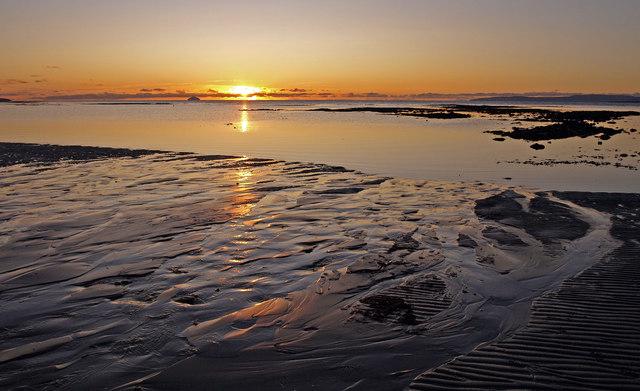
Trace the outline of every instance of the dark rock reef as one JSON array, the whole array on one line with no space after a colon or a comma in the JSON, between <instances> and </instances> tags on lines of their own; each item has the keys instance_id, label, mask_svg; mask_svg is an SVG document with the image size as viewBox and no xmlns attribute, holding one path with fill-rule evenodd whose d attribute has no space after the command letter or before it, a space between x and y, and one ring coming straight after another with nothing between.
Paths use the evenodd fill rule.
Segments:
<instances>
[{"instance_id":1,"label":"dark rock reef","mask_svg":"<svg viewBox=\"0 0 640 391\"><path fill-rule=\"evenodd\" d=\"M445 108L424 108L402 107L355 107L353 108L339 108L335 109L327 108L322 108L312 109L311 111L334 112L369 112L392 115L417 117L421 118L440 119L453 119L468 118L472 115L459 112Z\"/></svg>"},{"instance_id":2,"label":"dark rock reef","mask_svg":"<svg viewBox=\"0 0 640 391\"><path fill-rule=\"evenodd\" d=\"M41 163L49 163L61 161L82 161L121 157L138 157L158 153L162 151L148 150L135 150L120 148L92 147L88 146L56 146L40 144L16 143L0 143L0 167L18 164Z\"/></svg>"},{"instance_id":3,"label":"dark rock reef","mask_svg":"<svg viewBox=\"0 0 640 391\"><path fill-rule=\"evenodd\" d=\"M505 116L515 121L542 122L551 123L532 127L513 127L511 131L501 130L493 130L485 132L498 136L493 139L496 141L504 141L505 137L530 141L542 141L575 137L583 137L598 136L601 140L606 140L615 135L625 132L622 128L613 128L596 125L600 123L614 123L618 120L631 116L639 116L640 112L634 111L594 110L583 110L567 111L511 106L469 105L456 104L425 108L405 107L371 107L333 108L321 108L311 109L311 111L334 112L369 112L392 115L437 119L452 119L469 118L475 115L501 117Z\"/></svg>"},{"instance_id":4,"label":"dark rock reef","mask_svg":"<svg viewBox=\"0 0 640 391\"><path fill-rule=\"evenodd\" d=\"M629 116L635 116L640 115L640 112L634 111L585 110L571 111L565 111L546 109L511 106L468 105L449 105L444 107L455 111L496 116L507 116L522 121L553 122L581 121L602 122L607 122L622 119Z\"/></svg>"},{"instance_id":5,"label":"dark rock reef","mask_svg":"<svg viewBox=\"0 0 640 391\"><path fill-rule=\"evenodd\" d=\"M602 140L606 140L613 136L624 132L624 129L598 126L584 121L570 121L564 122L532 127L533 128L513 127L513 131L502 131L498 130L485 132L487 133L499 136L528 141L543 141L569 138L574 137L586 138L592 136L597 136Z\"/></svg>"},{"instance_id":6,"label":"dark rock reef","mask_svg":"<svg viewBox=\"0 0 640 391\"><path fill-rule=\"evenodd\" d=\"M596 123L611 123L629 116L636 116L640 113L635 111L608 111L604 110L590 111L566 111L508 106L485 106L456 105L448 107L459 112L468 112L487 115L500 116L507 116L518 121L541 122L551 122L551 124L531 127L513 127L511 131L495 130L485 132L498 136L530 141L543 141L576 137L586 138L592 136L598 136L601 140L606 140L615 135L625 132L623 129L600 126Z\"/></svg>"}]
</instances>

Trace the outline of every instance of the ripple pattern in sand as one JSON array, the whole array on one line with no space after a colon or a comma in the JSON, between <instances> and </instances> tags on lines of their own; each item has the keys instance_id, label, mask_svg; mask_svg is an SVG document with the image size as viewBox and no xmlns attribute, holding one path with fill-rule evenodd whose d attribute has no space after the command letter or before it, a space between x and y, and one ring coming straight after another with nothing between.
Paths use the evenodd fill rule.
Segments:
<instances>
[{"instance_id":1,"label":"ripple pattern in sand","mask_svg":"<svg viewBox=\"0 0 640 391\"><path fill-rule=\"evenodd\" d=\"M419 376L411 385L412 389L428 390L447 389L526 389L609 390L637 389L640 381L640 296L640 247L637 240L640 235L640 224L638 218L640 199L636 195L563 193L559 195L580 204L613 214L612 235L625 242L604 260L563 283L558 290L545 295L534 302L531 317L526 327L511 337L489 344Z\"/></svg>"},{"instance_id":2,"label":"ripple pattern in sand","mask_svg":"<svg viewBox=\"0 0 640 391\"><path fill-rule=\"evenodd\" d=\"M591 229L577 237L555 241L539 240L534 233L502 221L491 221L492 231L520 239L515 241L496 240L474 210L475 201L505 190L494 185L389 179L330 166L233 157L159 153L134 158L118 158L78 163L62 162L46 165L16 165L5 168L0 178L3 195L0 202L0 385L5 388L24 386L45 389L86 389L107 388L142 382L151 388L179 388L210 384L201 377L211 376L220 384L278 388L284 375L290 387L306 385L310 371L327 384L389 387L407 384L416 374L415 360L436 365L520 326L532 300L613 248L601 215L581 210ZM522 191L517 202L527 207L545 197ZM400 303L406 314L385 310L385 303ZM571 254L590 254L577 264L570 264ZM476 245L463 247L458 241L463 235ZM364 308L383 309L380 317Z\"/></svg>"}]
</instances>

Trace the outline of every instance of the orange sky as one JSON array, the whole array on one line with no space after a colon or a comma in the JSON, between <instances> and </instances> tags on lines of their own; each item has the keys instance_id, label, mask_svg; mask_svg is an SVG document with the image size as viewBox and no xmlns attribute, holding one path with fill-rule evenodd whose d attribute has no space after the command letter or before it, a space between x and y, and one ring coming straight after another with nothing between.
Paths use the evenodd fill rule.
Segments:
<instances>
[{"instance_id":1,"label":"orange sky","mask_svg":"<svg viewBox=\"0 0 640 391\"><path fill-rule=\"evenodd\" d=\"M191 95L225 99L232 85L262 86L263 95L284 98L364 98L368 97L395 98L412 97L425 93L513 93L553 91L631 93L640 91L640 22L640 6L636 0L597 1L587 0L334 1L313 2L293 1L139 1L3 0L0 4L0 53L0 97L31 99L93 98L100 99L182 98Z\"/></svg>"}]
</instances>

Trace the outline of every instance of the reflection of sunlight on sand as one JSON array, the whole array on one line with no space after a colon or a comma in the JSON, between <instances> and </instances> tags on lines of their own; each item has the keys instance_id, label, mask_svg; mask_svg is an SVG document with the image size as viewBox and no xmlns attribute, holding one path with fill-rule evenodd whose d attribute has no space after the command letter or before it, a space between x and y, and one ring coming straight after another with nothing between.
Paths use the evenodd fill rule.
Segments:
<instances>
[{"instance_id":1,"label":"reflection of sunlight on sand","mask_svg":"<svg viewBox=\"0 0 640 391\"><path fill-rule=\"evenodd\" d=\"M239 187L245 186L250 183L250 180L253 175L253 171L246 169L242 169L237 172L238 184Z\"/></svg>"},{"instance_id":2,"label":"reflection of sunlight on sand","mask_svg":"<svg viewBox=\"0 0 640 391\"><path fill-rule=\"evenodd\" d=\"M239 169L235 174L236 187L233 190L234 193L231 199L231 203L227 209L234 217L242 216L248 214L254 205L257 198L257 196L253 191L252 185L256 182L252 178L254 174L250 169Z\"/></svg>"},{"instance_id":3,"label":"reflection of sunlight on sand","mask_svg":"<svg viewBox=\"0 0 640 391\"><path fill-rule=\"evenodd\" d=\"M237 217L245 215L249 213L254 205L253 203L243 203L245 204L240 204L231 206L228 210L235 217ZM240 202L245 202L250 200L253 201L255 197L252 195L248 196L246 196L241 198Z\"/></svg>"},{"instance_id":4,"label":"reflection of sunlight on sand","mask_svg":"<svg viewBox=\"0 0 640 391\"><path fill-rule=\"evenodd\" d=\"M192 343L194 343L204 336L210 331L216 328L226 328L227 332L222 338L225 339L241 336L248 331L254 328L267 325L281 315L289 311L290 307L289 301L283 298L276 298L266 300L248 307L223 316L187 327L180 335L186 338ZM255 320L256 324L245 329L237 329L232 326L235 322Z\"/></svg>"}]
</instances>

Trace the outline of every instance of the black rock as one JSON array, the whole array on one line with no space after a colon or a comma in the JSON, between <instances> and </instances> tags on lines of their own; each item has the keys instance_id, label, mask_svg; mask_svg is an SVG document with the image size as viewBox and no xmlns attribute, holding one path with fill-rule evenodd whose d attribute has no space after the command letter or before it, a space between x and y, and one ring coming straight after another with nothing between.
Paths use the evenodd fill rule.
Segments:
<instances>
[{"instance_id":1,"label":"black rock","mask_svg":"<svg viewBox=\"0 0 640 391\"><path fill-rule=\"evenodd\" d=\"M545 146L539 143L535 143L531 145L530 144L530 148L535 149L533 150L538 150L545 149Z\"/></svg>"}]
</instances>

